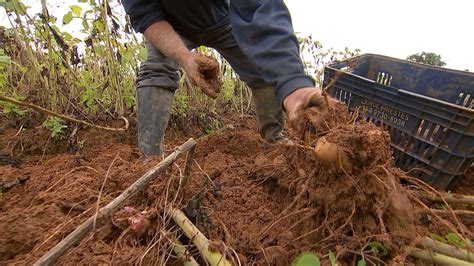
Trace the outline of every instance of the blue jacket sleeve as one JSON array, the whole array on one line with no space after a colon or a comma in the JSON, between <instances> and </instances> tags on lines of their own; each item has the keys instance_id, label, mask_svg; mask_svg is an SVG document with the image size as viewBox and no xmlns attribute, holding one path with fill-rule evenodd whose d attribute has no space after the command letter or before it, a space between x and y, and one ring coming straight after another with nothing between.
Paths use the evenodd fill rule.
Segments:
<instances>
[{"instance_id":1,"label":"blue jacket sleeve","mask_svg":"<svg viewBox=\"0 0 474 266\"><path fill-rule=\"evenodd\" d=\"M260 74L266 82L275 86L276 93L281 102L288 95L292 92L300 88L314 86L314 80L305 74L304 68L300 55L299 45L293 29L290 13L283 0L230 0L230 18L235 39L242 50L247 55L251 62L255 64Z\"/></svg>"},{"instance_id":2,"label":"blue jacket sleeve","mask_svg":"<svg viewBox=\"0 0 474 266\"><path fill-rule=\"evenodd\" d=\"M163 13L160 8L156 1L150 0L122 0L122 3L127 14L129 15L132 26L136 32L142 33L151 25L156 22L164 19Z\"/></svg>"}]
</instances>

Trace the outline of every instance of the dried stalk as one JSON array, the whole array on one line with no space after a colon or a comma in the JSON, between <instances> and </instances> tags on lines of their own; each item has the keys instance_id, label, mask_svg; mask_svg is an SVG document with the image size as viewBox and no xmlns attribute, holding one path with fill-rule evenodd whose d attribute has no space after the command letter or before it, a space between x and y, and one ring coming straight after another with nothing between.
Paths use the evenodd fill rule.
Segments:
<instances>
[{"instance_id":1,"label":"dried stalk","mask_svg":"<svg viewBox=\"0 0 474 266\"><path fill-rule=\"evenodd\" d=\"M187 154L186 158L184 171L183 175L181 179L181 185L184 186L185 186L189 178L193 161L195 148L194 146L193 148L191 148Z\"/></svg>"},{"instance_id":2,"label":"dried stalk","mask_svg":"<svg viewBox=\"0 0 474 266\"><path fill-rule=\"evenodd\" d=\"M169 212L171 216L177 225L183 230L185 234L194 244L199 250L208 263L212 266L216 265L219 266L230 266L233 264L226 259L224 255L217 251L212 251L209 247L210 242L199 230L186 216L181 210L170 208Z\"/></svg>"},{"instance_id":3,"label":"dried stalk","mask_svg":"<svg viewBox=\"0 0 474 266\"><path fill-rule=\"evenodd\" d=\"M427 250L418 249L414 249L414 250L410 252L410 256L431 264L444 265L470 266L472 266L472 263L462 260L451 257L437 253L431 252Z\"/></svg>"},{"instance_id":4,"label":"dried stalk","mask_svg":"<svg viewBox=\"0 0 474 266\"><path fill-rule=\"evenodd\" d=\"M171 154L162 161L156 166L150 170L141 177L112 201L88 219L54 247L36 261L34 265L51 265L66 251L77 243L90 231L94 228L94 221L102 221L109 217L130 197L140 191L146 188L148 184L162 172L168 168L178 157L180 155L186 152L196 145L196 141L191 138L179 147Z\"/></svg>"},{"instance_id":5,"label":"dried stalk","mask_svg":"<svg viewBox=\"0 0 474 266\"><path fill-rule=\"evenodd\" d=\"M197 262L194 258L195 257L190 256L184 245L177 239L173 239L173 250L174 252L181 261L182 261L184 266L199 266L199 264Z\"/></svg>"},{"instance_id":6,"label":"dried stalk","mask_svg":"<svg viewBox=\"0 0 474 266\"><path fill-rule=\"evenodd\" d=\"M437 241L427 237L424 237L418 244L433 251L451 257L474 263L474 253L468 252L467 250L461 249L451 245Z\"/></svg>"},{"instance_id":7,"label":"dried stalk","mask_svg":"<svg viewBox=\"0 0 474 266\"><path fill-rule=\"evenodd\" d=\"M49 115L57 117L69 122L76 123L95 128L103 130L112 131L123 131L127 130L129 126L129 122L128 121L125 117L121 117L125 122L126 125L122 128L113 128L96 125L93 124L85 121L76 119L65 115L60 114L55 112L36 105L16 100L16 99L12 98L2 95L0 95L0 100L4 101L9 102L16 105L28 108L33 109L40 112L45 113Z\"/></svg>"}]
</instances>

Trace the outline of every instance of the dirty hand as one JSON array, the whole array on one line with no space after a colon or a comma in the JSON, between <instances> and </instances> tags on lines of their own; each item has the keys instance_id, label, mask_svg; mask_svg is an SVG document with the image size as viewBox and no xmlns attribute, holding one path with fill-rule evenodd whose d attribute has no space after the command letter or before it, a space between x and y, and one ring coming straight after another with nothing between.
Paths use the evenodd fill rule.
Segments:
<instances>
[{"instance_id":1,"label":"dirty hand","mask_svg":"<svg viewBox=\"0 0 474 266\"><path fill-rule=\"evenodd\" d=\"M201 54L193 52L190 52L180 63L185 72L192 83L197 86L208 96L214 99L216 98L221 89L222 83L219 71L219 66L218 62L214 59L209 58Z\"/></svg>"},{"instance_id":2,"label":"dirty hand","mask_svg":"<svg viewBox=\"0 0 474 266\"><path fill-rule=\"evenodd\" d=\"M305 112L311 108L317 109L319 113L323 116L327 114L329 108L328 101L332 102L336 100L329 97L324 97L321 90L314 87L305 87L295 91L290 94L285 98L283 103L286 111L289 124L294 129L298 132L300 132L304 126L304 116Z\"/></svg>"}]
</instances>

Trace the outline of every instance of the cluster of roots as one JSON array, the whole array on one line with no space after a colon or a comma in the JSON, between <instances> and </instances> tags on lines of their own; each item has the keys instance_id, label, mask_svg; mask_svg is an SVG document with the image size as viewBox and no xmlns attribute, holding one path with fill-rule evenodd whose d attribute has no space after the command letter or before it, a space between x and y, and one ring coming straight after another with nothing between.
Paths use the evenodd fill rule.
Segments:
<instances>
[{"instance_id":1,"label":"cluster of roots","mask_svg":"<svg viewBox=\"0 0 474 266\"><path fill-rule=\"evenodd\" d=\"M414 207L406 191L402 186L394 168L390 150L390 136L375 125L357 117L350 115L347 106L329 99L324 107L318 106L311 107L299 120L306 126L299 133L305 142L299 147L289 147L292 158L287 158L292 171L298 172L300 177L297 187L299 199L298 208L309 207L313 209L311 219L306 220L302 230L308 233L308 241L319 247L337 251L338 258L360 254L363 247L372 241L377 241L391 250L397 250L409 239L413 239L415 232ZM287 181L287 186L293 186L292 181Z\"/></svg>"}]
</instances>

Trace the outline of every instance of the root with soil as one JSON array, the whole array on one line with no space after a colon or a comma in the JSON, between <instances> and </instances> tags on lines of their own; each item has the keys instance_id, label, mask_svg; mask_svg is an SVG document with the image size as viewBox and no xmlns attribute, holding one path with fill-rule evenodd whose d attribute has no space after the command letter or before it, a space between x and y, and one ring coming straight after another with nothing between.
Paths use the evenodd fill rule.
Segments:
<instances>
[{"instance_id":1,"label":"root with soil","mask_svg":"<svg viewBox=\"0 0 474 266\"><path fill-rule=\"evenodd\" d=\"M438 227L443 231L457 233L469 249L468 238L473 236L460 221L456 213L469 214L469 211L457 212L448 207L447 213L451 214L454 224L438 215L441 210L432 210L413 192L414 188L408 188L401 185L400 179L411 179L394 166L391 156L389 135L376 125L357 118L357 113L351 116L345 106L332 100L325 100L325 107L320 104L311 108L301 115L299 121L304 127L300 129L299 134L304 142L303 146L314 146L314 153L307 149L290 152L295 158L287 158L292 171L304 174L299 184L301 192L297 193L298 204L290 204L270 225L281 221L282 217L288 219L287 213L296 213L303 210L311 215L299 226L301 234L285 246L286 250L292 246L301 250L335 250L337 259L352 261L354 253L363 258L370 242L378 242L390 251L390 257L393 262L404 262L396 256L404 253L404 246L424 236L422 220L428 216L435 220ZM449 207L446 201L420 180L414 187L419 190L429 190L424 194L437 201L441 200ZM451 202L469 203L469 197L454 198L450 196ZM302 242L295 246L294 242Z\"/></svg>"}]
</instances>

